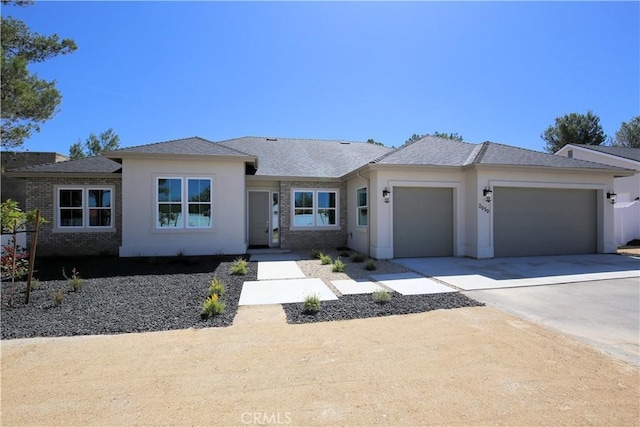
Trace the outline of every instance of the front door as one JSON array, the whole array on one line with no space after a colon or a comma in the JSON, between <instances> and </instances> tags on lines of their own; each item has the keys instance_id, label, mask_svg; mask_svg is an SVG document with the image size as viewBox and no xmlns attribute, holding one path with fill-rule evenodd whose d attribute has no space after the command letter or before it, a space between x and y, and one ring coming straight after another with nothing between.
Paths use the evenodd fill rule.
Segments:
<instances>
[{"instance_id":1,"label":"front door","mask_svg":"<svg viewBox=\"0 0 640 427\"><path fill-rule=\"evenodd\" d=\"M249 246L269 246L269 218L270 212L269 195L269 191L249 191Z\"/></svg>"}]
</instances>

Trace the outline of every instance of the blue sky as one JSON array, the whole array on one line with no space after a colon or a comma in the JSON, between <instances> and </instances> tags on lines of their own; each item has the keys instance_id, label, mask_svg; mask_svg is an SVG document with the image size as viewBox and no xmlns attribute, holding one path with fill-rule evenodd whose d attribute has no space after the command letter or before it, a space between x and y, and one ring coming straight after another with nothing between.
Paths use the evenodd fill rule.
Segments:
<instances>
[{"instance_id":1,"label":"blue sky","mask_svg":"<svg viewBox=\"0 0 640 427\"><path fill-rule=\"evenodd\" d=\"M613 135L623 121L640 114L640 2L401 2L304 3L300 2L39 2L30 7L3 7L2 13L24 20L34 31L75 39L78 51L31 67L42 78L55 79L63 96L60 112L24 145L24 150L68 152L68 145L113 126L124 147L197 135L214 141L249 135L357 140L373 138L390 146L400 146L412 133L459 132L467 142L494 141L541 151L544 145L539 135L560 115L591 110L600 116L605 133Z\"/></svg>"}]
</instances>

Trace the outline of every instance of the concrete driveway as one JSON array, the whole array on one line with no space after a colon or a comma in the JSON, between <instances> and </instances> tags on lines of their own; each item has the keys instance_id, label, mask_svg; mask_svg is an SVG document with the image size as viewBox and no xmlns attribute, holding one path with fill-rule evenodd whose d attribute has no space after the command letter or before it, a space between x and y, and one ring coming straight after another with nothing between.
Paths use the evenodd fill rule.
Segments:
<instances>
[{"instance_id":1,"label":"concrete driveway","mask_svg":"<svg viewBox=\"0 0 640 427\"><path fill-rule=\"evenodd\" d=\"M640 281L636 278L614 279L542 286L496 289L464 292L470 297L506 312L576 338L611 355L640 366Z\"/></svg>"},{"instance_id":2,"label":"concrete driveway","mask_svg":"<svg viewBox=\"0 0 640 427\"><path fill-rule=\"evenodd\" d=\"M568 256L511 258L477 260L465 258L430 258L397 260L398 263L462 289L470 297L519 317L572 336L615 357L640 365L640 258L615 255L576 255Z\"/></svg>"},{"instance_id":3,"label":"concrete driveway","mask_svg":"<svg viewBox=\"0 0 640 427\"><path fill-rule=\"evenodd\" d=\"M588 255L575 255L528 257L500 258L477 260L479 259L449 257L435 258L413 258L393 260L397 263L425 275L442 281L463 290L473 290L569 283L622 278L640 278L640 257L634 257L605 254L590 254Z\"/></svg>"}]
</instances>

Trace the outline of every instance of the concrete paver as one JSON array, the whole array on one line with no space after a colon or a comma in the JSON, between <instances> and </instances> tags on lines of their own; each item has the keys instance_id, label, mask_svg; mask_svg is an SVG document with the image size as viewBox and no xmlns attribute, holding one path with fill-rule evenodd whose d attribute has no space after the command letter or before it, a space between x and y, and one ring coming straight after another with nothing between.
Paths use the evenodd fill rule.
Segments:
<instances>
[{"instance_id":1,"label":"concrete paver","mask_svg":"<svg viewBox=\"0 0 640 427\"><path fill-rule=\"evenodd\" d=\"M397 273L391 274L373 275L372 278L377 281L403 295L434 294L439 293L458 292L454 289L414 273L408 273Z\"/></svg>"},{"instance_id":2,"label":"concrete paver","mask_svg":"<svg viewBox=\"0 0 640 427\"><path fill-rule=\"evenodd\" d=\"M332 280L331 283L337 288L340 293L344 295L365 294L369 294L378 291L383 290L383 288L373 282L369 281L358 281L350 279L345 280Z\"/></svg>"},{"instance_id":3,"label":"concrete paver","mask_svg":"<svg viewBox=\"0 0 640 427\"><path fill-rule=\"evenodd\" d=\"M310 295L318 295L321 301L336 300L337 296L327 287L321 279L313 278L306 278L304 279L270 280L250 281L245 282L242 289L239 301L239 305L252 305L275 304L303 302L306 297Z\"/></svg>"},{"instance_id":4,"label":"concrete paver","mask_svg":"<svg viewBox=\"0 0 640 427\"><path fill-rule=\"evenodd\" d=\"M307 277L300 269L295 261L268 261L262 262L262 261L258 263L258 274L257 276L258 280L290 279L301 278Z\"/></svg>"}]
</instances>

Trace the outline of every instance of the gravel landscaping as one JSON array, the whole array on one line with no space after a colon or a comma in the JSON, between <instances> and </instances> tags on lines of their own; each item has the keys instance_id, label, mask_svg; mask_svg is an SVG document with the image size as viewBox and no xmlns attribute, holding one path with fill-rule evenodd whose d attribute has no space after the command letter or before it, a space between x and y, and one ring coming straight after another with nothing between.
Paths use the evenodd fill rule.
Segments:
<instances>
[{"instance_id":1,"label":"gravel landscaping","mask_svg":"<svg viewBox=\"0 0 640 427\"><path fill-rule=\"evenodd\" d=\"M371 295L367 294L357 295L345 295L334 301L323 301L320 310L314 314L303 313L303 303L283 304L288 323L296 324L365 318L426 312L434 310L467 307L483 306L486 304L478 302L459 293L452 293L421 295L410 295L404 296L394 292L389 292L391 298L388 302L382 303L374 302Z\"/></svg>"},{"instance_id":2,"label":"gravel landscaping","mask_svg":"<svg viewBox=\"0 0 640 427\"><path fill-rule=\"evenodd\" d=\"M92 257L72 258L57 257L37 259L35 278L39 278L28 305L24 304L25 282L17 282L13 292L9 282L2 282L1 339L85 335L92 335L160 331L177 329L230 326L236 314L243 282L257 280L257 263L249 261L247 276L230 274L233 257L185 257L143 258ZM339 300L323 302L320 311L315 314L303 314L303 304L283 304L288 323L309 323L417 313L426 311L485 305L458 293L404 296L395 292L389 292L390 300L384 303L373 302L371 294L339 296ZM363 263L354 263L348 256L343 258L346 270L342 273L331 272L331 265L321 265L318 259L302 259L297 263L307 276L320 278L339 295L330 280L369 278L371 274L398 273L410 270L386 260L376 260L376 271L366 271ZM220 300L225 303L225 313L207 319L202 317L202 305L208 295L209 284L214 277L223 282L227 290ZM73 291L62 273L63 269L69 277L75 268L83 280L80 291ZM60 290L63 300L58 304L53 297ZM340 254L336 251L329 251L335 260ZM13 294L13 304L7 304Z\"/></svg>"},{"instance_id":3,"label":"gravel landscaping","mask_svg":"<svg viewBox=\"0 0 640 427\"><path fill-rule=\"evenodd\" d=\"M11 283L2 282L1 333L2 339L35 337L109 334L223 326L231 325L235 316L242 285L245 280L255 280L257 276L257 264L248 262L248 274L244 276L230 275L230 270L233 259L217 257L187 257L127 259L104 257L88 257L84 258L44 258L39 260L37 277L41 279L31 295L31 303L24 305L24 291L26 284L22 282L16 284L15 302L12 307L7 306L6 299L11 293ZM202 304L208 295L209 284L214 277L222 281L227 289L221 299L226 305L225 313L209 319L201 319ZM77 269L83 279L83 286L79 292L71 291L68 283L61 274L63 266L68 276L73 268ZM52 296L61 288L64 300L58 306Z\"/></svg>"}]
</instances>

